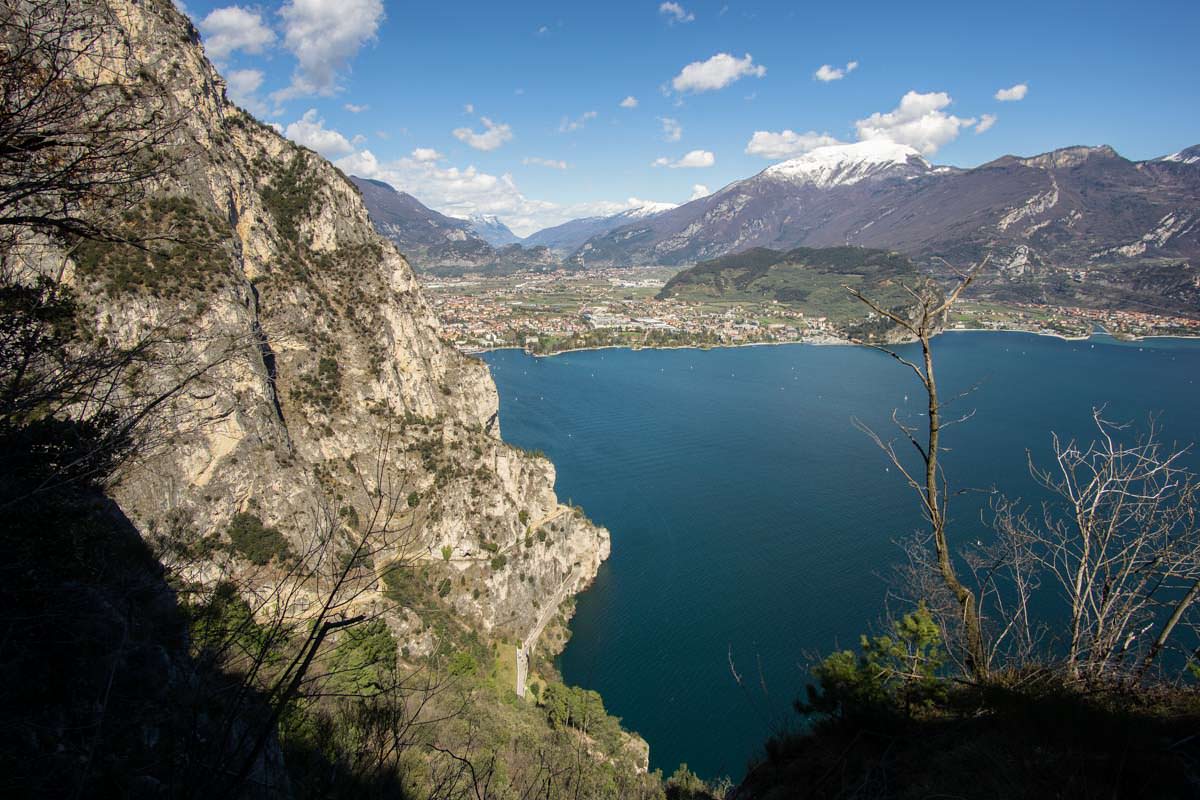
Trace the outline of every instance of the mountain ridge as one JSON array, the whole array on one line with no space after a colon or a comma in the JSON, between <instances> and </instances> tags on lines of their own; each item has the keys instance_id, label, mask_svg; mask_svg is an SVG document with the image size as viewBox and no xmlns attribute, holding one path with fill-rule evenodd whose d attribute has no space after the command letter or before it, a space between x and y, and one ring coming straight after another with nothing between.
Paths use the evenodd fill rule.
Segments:
<instances>
[{"instance_id":1,"label":"mountain ridge","mask_svg":"<svg viewBox=\"0 0 1200 800\"><path fill-rule=\"evenodd\" d=\"M1198 294L1169 288L1190 282L1200 261L1200 168L1188 160L1197 147L1164 158L1137 162L1122 158L1111 146L1072 146L1029 157L1005 156L971 169L932 167L899 146L872 159L830 160L829 155L867 151L861 144L820 149L729 185L707 197L590 238L567 258L577 268L648 264L687 265L754 247L781 249L851 245L898 250L934 275L944 270L943 259L963 265L991 256L991 266L973 290L1002 298L1043 302L1132 303L1197 314ZM1161 272L1172 263L1178 267L1178 280Z\"/></svg>"},{"instance_id":2,"label":"mountain ridge","mask_svg":"<svg viewBox=\"0 0 1200 800\"><path fill-rule=\"evenodd\" d=\"M475 271L509 272L524 269L542 270L556 267L558 262L548 249L539 245L526 246L496 217L465 220L442 214L426 206L415 197L381 180L349 175L348 180L358 189L376 231L391 242L410 259L419 272L444 273ZM490 241L479 233L481 224L487 228ZM506 238L513 238L512 242L501 244Z\"/></svg>"},{"instance_id":3,"label":"mountain ridge","mask_svg":"<svg viewBox=\"0 0 1200 800\"><path fill-rule=\"evenodd\" d=\"M473 233L495 247L503 247L509 245L522 243L523 239L512 232L504 222L500 220L498 216L489 214L473 214L466 218Z\"/></svg>"}]
</instances>

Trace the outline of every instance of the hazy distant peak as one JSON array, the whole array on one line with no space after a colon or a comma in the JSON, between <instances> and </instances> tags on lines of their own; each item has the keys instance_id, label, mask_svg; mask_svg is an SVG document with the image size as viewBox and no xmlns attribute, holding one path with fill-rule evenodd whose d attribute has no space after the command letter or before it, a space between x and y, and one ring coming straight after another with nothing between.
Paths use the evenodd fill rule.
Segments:
<instances>
[{"instance_id":1,"label":"hazy distant peak","mask_svg":"<svg viewBox=\"0 0 1200 800\"><path fill-rule=\"evenodd\" d=\"M473 232L493 246L500 247L517 243L523 240L516 235L511 230L498 216L490 214L477 214L469 215L467 220Z\"/></svg>"}]
</instances>

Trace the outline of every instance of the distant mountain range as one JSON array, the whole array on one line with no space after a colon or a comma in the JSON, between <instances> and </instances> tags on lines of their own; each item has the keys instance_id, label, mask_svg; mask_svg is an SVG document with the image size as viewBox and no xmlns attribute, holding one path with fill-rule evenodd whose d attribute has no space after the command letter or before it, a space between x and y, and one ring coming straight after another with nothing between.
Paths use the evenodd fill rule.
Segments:
<instances>
[{"instance_id":1,"label":"distant mountain range","mask_svg":"<svg viewBox=\"0 0 1200 800\"><path fill-rule=\"evenodd\" d=\"M522 239L516 235L495 215L477 215L468 217L471 231L478 237L495 247L503 247L509 245L522 243Z\"/></svg>"},{"instance_id":2,"label":"distant mountain range","mask_svg":"<svg viewBox=\"0 0 1200 800\"><path fill-rule=\"evenodd\" d=\"M404 193L375 191L386 184L356 178L377 226L426 270L511 269L528 262L545 269L559 262L571 269L642 265L689 265L756 247L786 251L798 247L860 246L901 252L926 272L945 273L947 263L962 267L990 255L990 267L977 286L975 294L1009 300L1072 303L1200 315L1200 145L1155 160L1129 161L1107 146L1070 147L1031 157L1006 156L972 169L932 165L914 149L887 141L821 147L678 207L651 205L609 216L578 219L534 233L504 255L493 247L508 230L497 220L457 221L426 208Z\"/></svg>"},{"instance_id":3,"label":"distant mountain range","mask_svg":"<svg viewBox=\"0 0 1200 800\"><path fill-rule=\"evenodd\" d=\"M596 216L577 219L555 226L543 229L531 235L524 240L527 245L543 245L562 255L570 255L591 238L601 236L613 230L675 208L674 204L660 203L646 203L644 204L609 216Z\"/></svg>"},{"instance_id":4,"label":"distant mountain range","mask_svg":"<svg viewBox=\"0 0 1200 800\"><path fill-rule=\"evenodd\" d=\"M1007 156L973 169L932 166L914 149L890 143L865 142L820 148L728 186L711 195L588 239L568 260L577 267L648 264L686 265L755 247L780 249L850 245L897 250L935 274L946 269L941 259L963 266L991 254L991 266L976 293L1007 299L1064 302L1200 314L1200 145L1154 161L1130 162L1108 147L1072 147L1029 158Z\"/></svg>"},{"instance_id":5,"label":"distant mountain range","mask_svg":"<svg viewBox=\"0 0 1200 800\"><path fill-rule=\"evenodd\" d=\"M350 180L359 189L376 230L395 244L419 272L448 274L476 271L510 272L521 269L545 269L559 267L559 261L547 247L522 247L517 237L496 217L478 217L468 220L449 217L427 207L411 195L381 181L352 176Z\"/></svg>"},{"instance_id":6,"label":"distant mountain range","mask_svg":"<svg viewBox=\"0 0 1200 800\"><path fill-rule=\"evenodd\" d=\"M1130 162L1107 147L1071 147L1031 158L1005 157L971 170L931 166L917 151L903 145L870 141L820 148L638 224L630 224L588 241L573 257L584 264L642 263L685 264L756 246L783 248L850 244L895 249L926 259L938 256L960 260L980 257L989 250L998 253L1007 268L1017 270L1043 262L1075 266L1147 256L1195 257L1200 249L1200 146L1154 161Z\"/></svg>"}]
</instances>

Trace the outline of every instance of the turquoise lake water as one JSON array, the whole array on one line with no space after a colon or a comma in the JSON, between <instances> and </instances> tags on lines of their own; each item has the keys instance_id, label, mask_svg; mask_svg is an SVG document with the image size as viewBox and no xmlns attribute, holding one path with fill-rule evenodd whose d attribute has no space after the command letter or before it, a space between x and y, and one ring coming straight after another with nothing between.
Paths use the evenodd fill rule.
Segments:
<instances>
[{"instance_id":1,"label":"turquoise lake water","mask_svg":"<svg viewBox=\"0 0 1200 800\"><path fill-rule=\"evenodd\" d=\"M797 723L790 704L803 690L812 656L854 644L884 611L888 572L900 554L894 542L921 525L915 501L881 452L852 422L855 418L885 433L894 407L919 422L923 399L914 376L882 352L847 346L780 346L710 350L601 350L537 359L515 350L487 354L501 397L500 424L506 441L546 452L558 467L557 491L612 532L613 552L591 588L579 597L572 639L559 662L566 681L600 691L609 709L650 742L652 766L669 773L684 760L703 777L742 776L747 760L777 727ZM1026 449L1043 463L1050 458L1050 432L1091 438L1091 408L1104 405L1109 419L1143 423L1154 412L1168 440L1200 443L1200 342L1167 339L1128 344L1105 338L1077 341L1008 333L956 333L938 337L935 352L944 399L969 390L958 405L976 417L944 434L947 469L954 489L999 489L1012 496L1037 498L1026 469ZM951 532L960 543L987 536L979 515L986 491L955 497ZM730 659L746 684L741 688L731 675Z\"/></svg>"}]
</instances>

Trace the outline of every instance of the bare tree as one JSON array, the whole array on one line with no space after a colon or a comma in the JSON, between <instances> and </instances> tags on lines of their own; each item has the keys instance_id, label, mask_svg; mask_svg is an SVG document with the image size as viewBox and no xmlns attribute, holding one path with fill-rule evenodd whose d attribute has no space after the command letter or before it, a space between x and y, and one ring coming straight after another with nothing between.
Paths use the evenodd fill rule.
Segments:
<instances>
[{"instance_id":1,"label":"bare tree","mask_svg":"<svg viewBox=\"0 0 1200 800\"><path fill-rule=\"evenodd\" d=\"M997 516L998 543L1007 549L1028 554L1066 598L1069 614L1064 657L1068 676L1086 681L1141 679L1160 656L1200 594L1200 526L1196 515L1200 484L1181 462L1187 450L1163 448L1153 423L1146 434L1130 443L1119 440L1126 428L1106 420L1099 409L1092 413L1099 438L1087 445L1053 436L1054 464L1044 469L1029 461L1033 478L1053 496L1036 523L1024 514L1004 513Z\"/></svg>"},{"instance_id":2,"label":"bare tree","mask_svg":"<svg viewBox=\"0 0 1200 800\"><path fill-rule=\"evenodd\" d=\"M923 514L929 526L938 573L957 603L962 632L963 663L966 671L979 680L988 674L988 652L984 645L983 629L976 594L962 582L957 571L947 535L948 501L949 493L946 479L939 460L942 451L941 432L947 426L961 420L942 421L943 403L939 397L932 353L931 340L943 327L948 312L986 261L960 274L958 282L947 294L931 281L925 281L916 288L904 286L913 301L911 309L901 311L885 308L852 287L845 287L856 298L918 342L921 349L920 364L910 360L888 346L869 342L860 342L886 353L911 370L919 380L927 396L927 424L923 430L899 419L897 412L893 412L892 422L919 455L922 472L917 473L909 468L897 452L893 441L887 441L865 425L858 424L887 455L919 497Z\"/></svg>"},{"instance_id":3,"label":"bare tree","mask_svg":"<svg viewBox=\"0 0 1200 800\"><path fill-rule=\"evenodd\" d=\"M171 114L167 94L132 55L120 48L105 47L105 39L116 27L105 4L70 0L0 0L0 245L11 244L22 230L99 239L117 238L113 226L123 211L143 199L150 182L171 167L171 145L179 120Z\"/></svg>"},{"instance_id":4,"label":"bare tree","mask_svg":"<svg viewBox=\"0 0 1200 800\"><path fill-rule=\"evenodd\" d=\"M988 542L978 541L964 552L964 559L970 570L979 595L980 614L988 625L985 633L991 665L1002 664L1009 668L1024 669L1045 654L1041 651L1050 630L1046 622L1035 617L1032 606L1035 597L1043 587L1043 569L1028 537L1000 535ZM1029 525L1028 514L1018 503L1001 496L992 496L987 513L980 512L985 524L993 530L1015 531Z\"/></svg>"}]
</instances>

